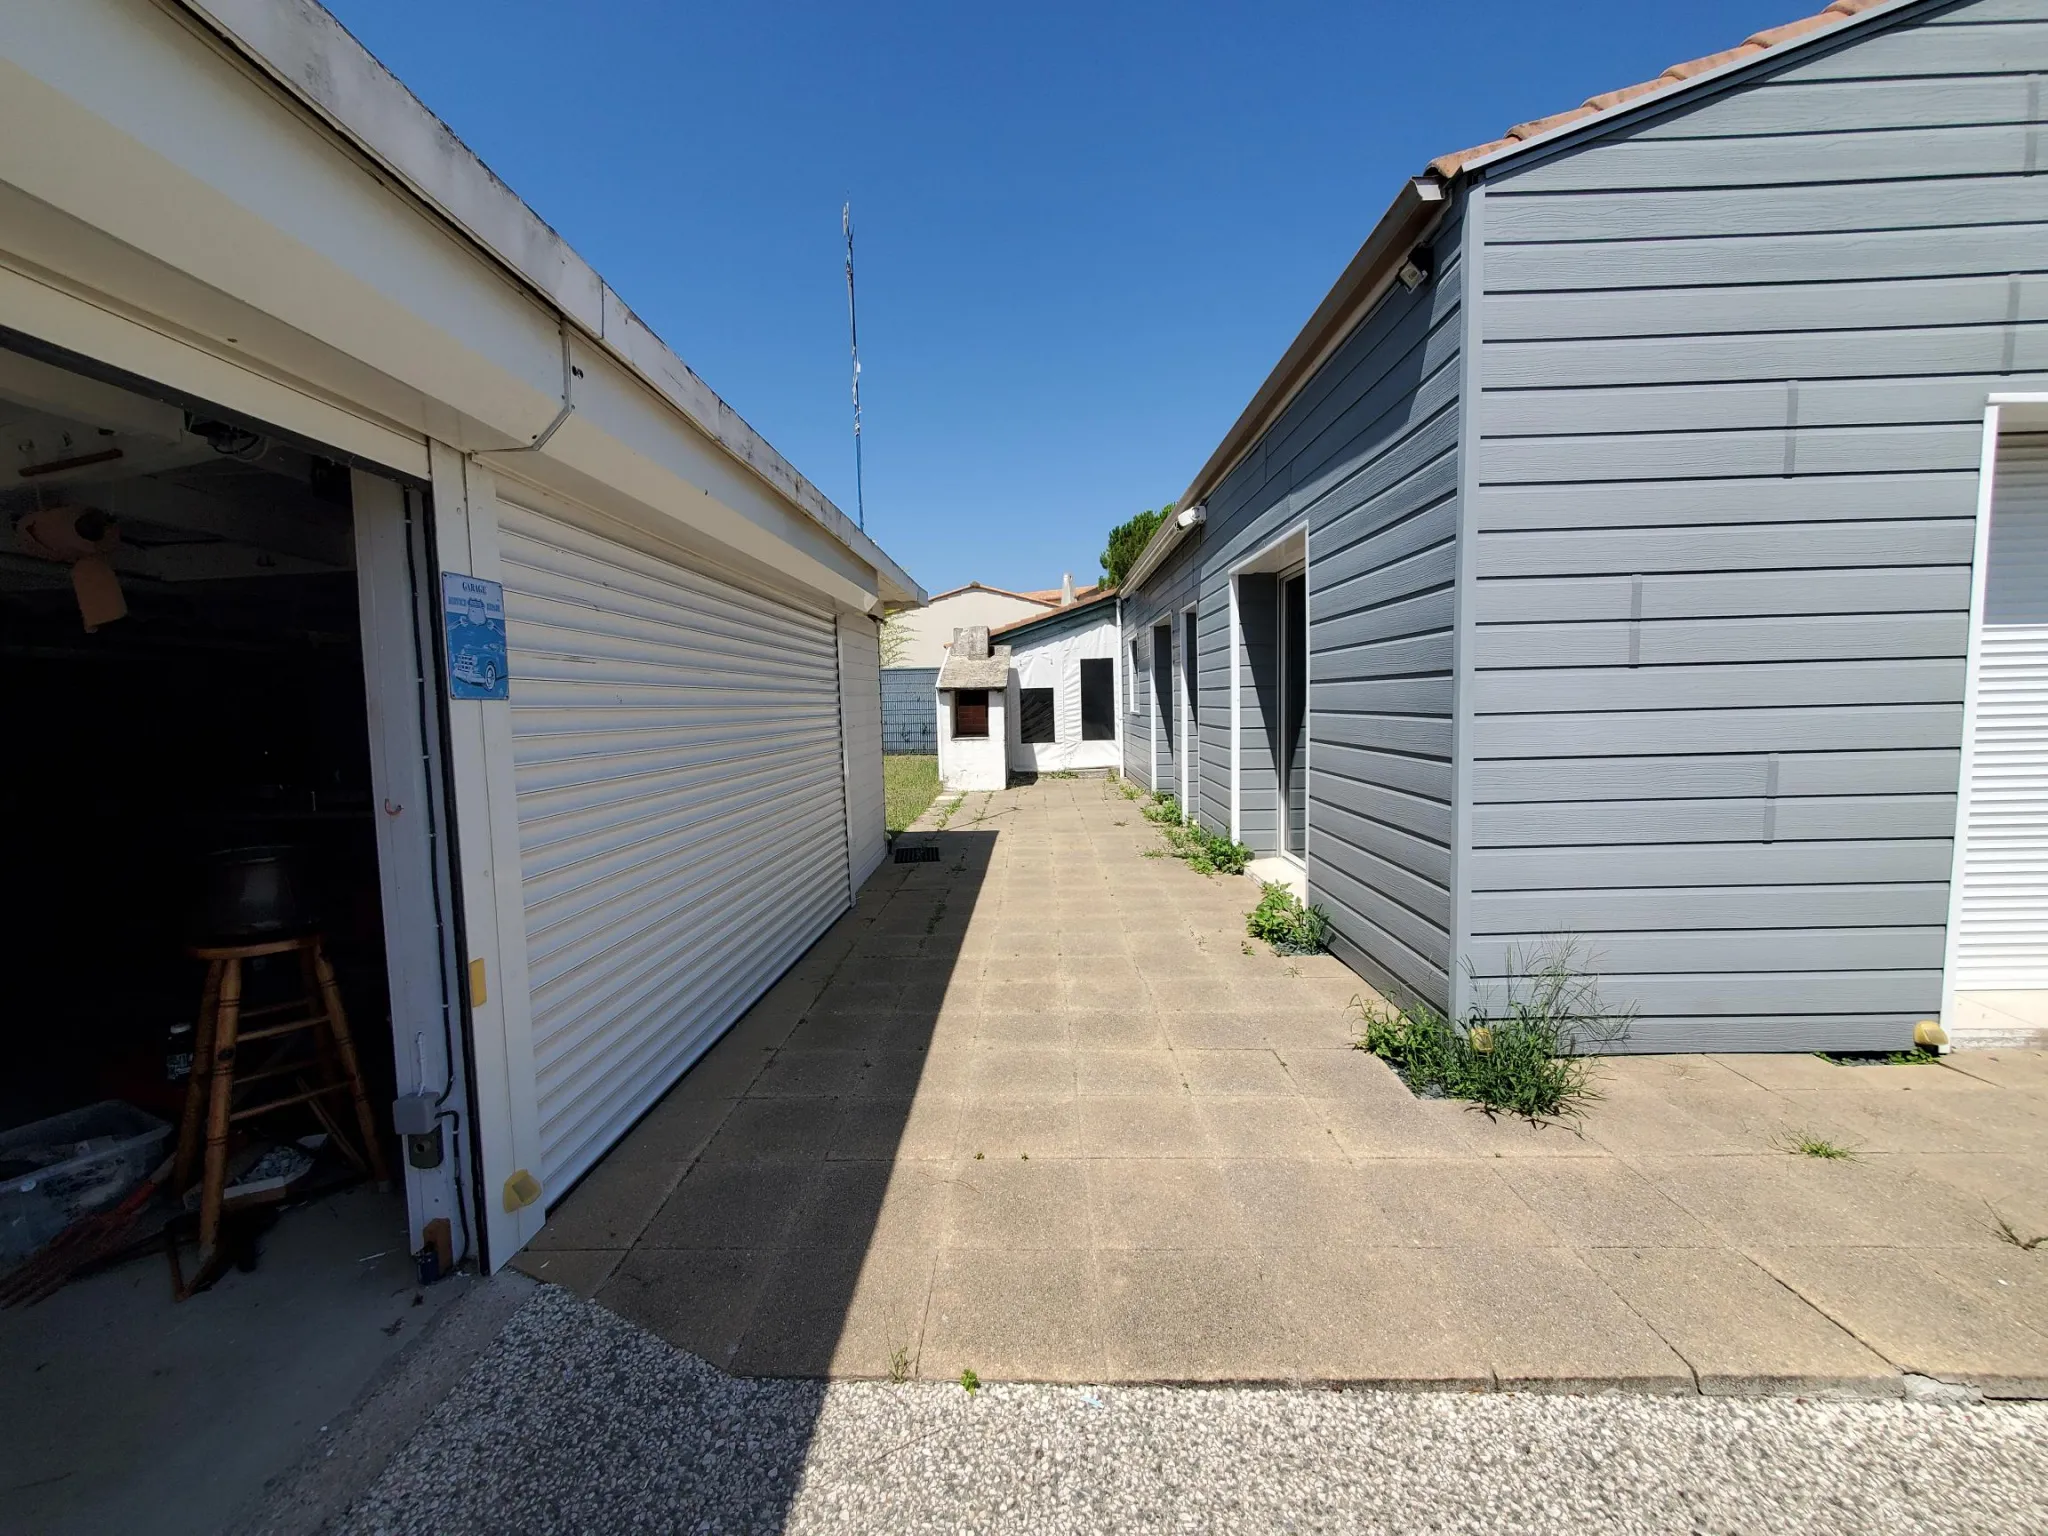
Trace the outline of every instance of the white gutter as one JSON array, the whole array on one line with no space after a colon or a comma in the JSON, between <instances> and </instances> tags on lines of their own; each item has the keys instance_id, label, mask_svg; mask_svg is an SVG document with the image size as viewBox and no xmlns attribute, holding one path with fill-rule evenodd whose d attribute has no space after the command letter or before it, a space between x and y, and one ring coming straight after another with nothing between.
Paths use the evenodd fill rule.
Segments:
<instances>
[{"instance_id":1,"label":"white gutter","mask_svg":"<svg viewBox=\"0 0 2048 1536\"><path fill-rule=\"evenodd\" d=\"M1120 590L1126 592L1135 591L1142 582L1155 572L1179 544L1196 528L1206 523L1206 505L1197 504L1180 511L1157 530L1127 574Z\"/></svg>"}]
</instances>

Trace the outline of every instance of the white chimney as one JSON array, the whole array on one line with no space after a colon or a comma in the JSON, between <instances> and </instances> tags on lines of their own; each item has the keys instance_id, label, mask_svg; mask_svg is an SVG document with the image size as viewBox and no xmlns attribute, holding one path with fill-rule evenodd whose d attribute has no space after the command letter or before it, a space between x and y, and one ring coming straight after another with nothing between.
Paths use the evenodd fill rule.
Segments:
<instances>
[{"instance_id":1,"label":"white chimney","mask_svg":"<svg viewBox=\"0 0 2048 1536\"><path fill-rule=\"evenodd\" d=\"M1060 603L1062 607L1072 606L1075 601L1075 594L1070 571L1064 574Z\"/></svg>"}]
</instances>

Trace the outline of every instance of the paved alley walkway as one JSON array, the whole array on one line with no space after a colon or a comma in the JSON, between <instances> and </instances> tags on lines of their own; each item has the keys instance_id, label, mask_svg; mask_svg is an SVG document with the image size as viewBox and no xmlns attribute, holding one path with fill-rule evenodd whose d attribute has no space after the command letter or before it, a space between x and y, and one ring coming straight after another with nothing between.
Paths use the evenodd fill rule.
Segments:
<instances>
[{"instance_id":1,"label":"paved alley walkway","mask_svg":"<svg viewBox=\"0 0 2048 1536\"><path fill-rule=\"evenodd\" d=\"M1113 784L1083 778L974 796L904 840L938 848L938 862L883 867L856 906L557 1210L520 1265L739 1375L1100 1383L1283 1382L1899 1395L1910 1372L2018 1395L2048 1390L2048 1244L2028 1252L2007 1239L2048 1233L2048 1058L2020 1051L1959 1055L1943 1066L1845 1068L1810 1057L1640 1058L1602 1064L1602 1099L1578 1130L1492 1121L1456 1103L1417 1101L1383 1065L1352 1048L1361 982L1330 957L1287 962L1242 939L1256 887L1152 856L1160 837ZM1780 1150L1789 1133L1824 1135L1857 1150L1848 1161L1820 1162Z\"/></svg>"}]
</instances>

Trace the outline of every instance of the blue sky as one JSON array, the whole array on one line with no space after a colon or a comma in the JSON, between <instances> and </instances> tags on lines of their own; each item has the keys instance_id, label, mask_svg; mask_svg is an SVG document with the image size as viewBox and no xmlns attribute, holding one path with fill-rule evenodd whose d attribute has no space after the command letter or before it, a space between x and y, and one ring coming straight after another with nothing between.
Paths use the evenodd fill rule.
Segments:
<instances>
[{"instance_id":1,"label":"blue sky","mask_svg":"<svg viewBox=\"0 0 2048 1536\"><path fill-rule=\"evenodd\" d=\"M1109 525L1181 492L1396 192L1429 159L1818 8L1820 0L1391 3L1146 4L665 4L650 0L326 0L338 16L605 277L708 383L849 513L855 510L839 210L852 197L858 238L868 529L927 589L1090 580Z\"/></svg>"}]
</instances>

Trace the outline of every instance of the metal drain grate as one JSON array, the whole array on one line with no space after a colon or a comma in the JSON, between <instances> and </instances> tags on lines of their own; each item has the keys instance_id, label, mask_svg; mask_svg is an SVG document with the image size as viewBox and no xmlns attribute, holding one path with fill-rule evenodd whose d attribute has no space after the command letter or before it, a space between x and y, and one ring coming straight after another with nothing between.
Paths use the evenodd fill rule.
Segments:
<instances>
[{"instance_id":1,"label":"metal drain grate","mask_svg":"<svg viewBox=\"0 0 2048 1536\"><path fill-rule=\"evenodd\" d=\"M898 847L894 852L894 862L901 864L939 862L941 855L940 850L932 846L917 846L915 847Z\"/></svg>"}]
</instances>

